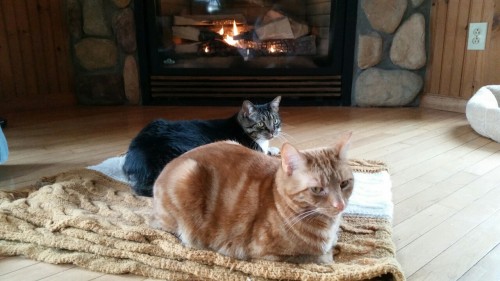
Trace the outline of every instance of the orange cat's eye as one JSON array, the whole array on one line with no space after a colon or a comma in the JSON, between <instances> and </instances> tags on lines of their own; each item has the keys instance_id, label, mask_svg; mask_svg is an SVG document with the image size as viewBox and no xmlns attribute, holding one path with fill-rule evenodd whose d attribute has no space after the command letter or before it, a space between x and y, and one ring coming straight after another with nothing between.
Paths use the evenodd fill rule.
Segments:
<instances>
[{"instance_id":1,"label":"orange cat's eye","mask_svg":"<svg viewBox=\"0 0 500 281\"><path fill-rule=\"evenodd\" d=\"M343 188L347 187L349 184L349 180L345 180L340 183L340 187Z\"/></svg>"},{"instance_id":2,"label":"orange cat's eye","mask_svg":"<svg viewBox=\"0 0 500 281\"><path fill-rule=\"evenodd\" d=\"M314 186L316 187L312 187L310 188L313 193L317 195L324 195L325 193L325 189L322 187Z\"/></svg>"}]
</instances>

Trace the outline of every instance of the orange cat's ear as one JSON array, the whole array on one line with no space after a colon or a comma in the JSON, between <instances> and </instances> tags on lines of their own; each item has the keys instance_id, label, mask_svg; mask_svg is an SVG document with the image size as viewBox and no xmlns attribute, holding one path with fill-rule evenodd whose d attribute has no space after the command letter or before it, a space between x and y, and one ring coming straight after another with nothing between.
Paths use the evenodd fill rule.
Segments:
<instances>
[{"instance_id":1,"label":"orange cat's ear","mask_svg":"<svg viewBox=\"0 0 500 281\"><path fill-rule=\"evenodd\" d=\"M254 104L247 100L245 100L242 105L241 111L243 112L243 116L247 117L251 115L255 110Z\"/></svg>"},{"instance_id":2,"label":"orange cat's ear","mask_svg":"<svg viewBox=\"0 0 500 281\"><path fill-rule=\"evenodd\" d=\"M288 176L292 175L294 171L304 164L304 160L302 156L298 150L290 144L288 143L284 143L282 147L281 152L282 167L285 172Z\"/></svg>"},{"instance_id":3,"label":"orange cat's ear","mask_svg":"<svg viewBox=\"0 0 500 281\"><path fill-rule=\"evenodd\" d=\"M336 150L340 159L347 159L347 152L349 148L350 144L350 141L352 136L352 132L349 132L345 134L341 136L341 137L334 146L335 152Z\"/></svg>"}]
</instances>

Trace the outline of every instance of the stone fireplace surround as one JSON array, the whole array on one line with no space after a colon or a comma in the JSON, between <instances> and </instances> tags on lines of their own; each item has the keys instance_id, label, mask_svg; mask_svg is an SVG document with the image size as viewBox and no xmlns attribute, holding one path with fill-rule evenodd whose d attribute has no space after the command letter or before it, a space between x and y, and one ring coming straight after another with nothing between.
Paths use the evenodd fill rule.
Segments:
<instances>
[{"instance_id":1,"label":"stone fireplace surround","mask_svg":"<svg viewBox=\"0 0 500 281\"><path fill-rule=\"evenodd\" d=\"M359 0L358 11L352 92L352 105L365 107L376 106L418 106L419 96L422 90L427 60L429 20L431 0ZM93 105L141 104L141 94L133 0L65 0L70 34L70 41L75 71L76 93L79 103Z\"/></svg>"}]
</instances>

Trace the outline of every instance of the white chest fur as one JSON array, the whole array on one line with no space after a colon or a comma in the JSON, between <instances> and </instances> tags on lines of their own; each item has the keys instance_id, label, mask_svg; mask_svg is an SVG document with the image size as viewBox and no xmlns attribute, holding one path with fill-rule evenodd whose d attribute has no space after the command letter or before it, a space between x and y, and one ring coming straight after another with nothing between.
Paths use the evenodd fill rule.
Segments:
<instances>
[{"instance_id":1,"label":"white chest fur","mask_svg":"<svg viewBox=\"0 0 500 281\"><path fill-rule=\"evenodd\" d=\"M339 215L336 220L335 222L330 229L325 232L325 233L328 238L325 242L323 246L323 250L325 253L332 249L333 245L334 247L337 242L338 238L338 233L341 220L341 215Z\"/></svg>"},{"instance_id":2,"label":"white chest fur","mask_svg":"<svg viewBox=\"0 0 500 281\"><path fill-rule=\"evenodd\" d=\"M255 141L257 142L265 154L267 154L269 149L269 140L259 140Z\"/></svg>"}]
</instances>

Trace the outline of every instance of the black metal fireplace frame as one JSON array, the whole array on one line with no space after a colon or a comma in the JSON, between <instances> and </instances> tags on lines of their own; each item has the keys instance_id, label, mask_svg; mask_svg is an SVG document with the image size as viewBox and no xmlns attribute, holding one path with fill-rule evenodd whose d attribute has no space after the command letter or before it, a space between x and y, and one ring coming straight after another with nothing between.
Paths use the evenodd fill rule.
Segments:
<instances>
[{"instance_id":1,"label":"black metal fireplace frame","mask_svg":"<svg viewBox=\"0 0 500 281\"><path fill-rule=\"evenodd\" d=\"M143 105L181 104L226 104L232 100L239 103L242 98L251 98L255 100L268 99L280 95L291 98L284 98L282 104L293 104L336 105L349 106L351 102L351 89L354 59L354 51L356 28L357 0L336 0L331 19L331 35L334 40L330 40L329 53L329 58L332 62L330 67L294 69L279 68L271 69L217 69L187 68L165 69L160 66L161 59L157 51L160 42L157 36L153 36L149 33L156 28L156 17L152 0L134 0L134 8L137 33L139 64ZM162 91L166 91L166 95L158 95ZM342 54L333 56L332 54Z\"/></svg>"}]
</instances>

